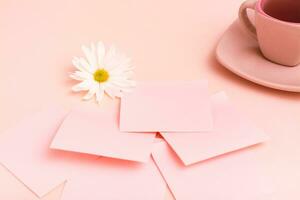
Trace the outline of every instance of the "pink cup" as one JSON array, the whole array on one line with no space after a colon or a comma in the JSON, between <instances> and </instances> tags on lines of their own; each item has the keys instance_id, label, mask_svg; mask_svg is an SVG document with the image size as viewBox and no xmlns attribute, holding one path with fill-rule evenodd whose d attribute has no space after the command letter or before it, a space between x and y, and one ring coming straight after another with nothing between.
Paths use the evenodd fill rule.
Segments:
<instances>
[{"instance_id":1,"label":"pink cup","mask_svg":"<svg viewBox=\"0 0 300 200\"><path fill-rule=\"evenodd\" d=\"M239 18L242 25L245 30L256 39L257 39L261 50L264 56L271 61L286 66L295 66L300 64L300 0L248 0L242 4L239 11ZM247 9L249 8L255 10L255 26L251 23L247 14Z\"/></svg>"}]
</instances>

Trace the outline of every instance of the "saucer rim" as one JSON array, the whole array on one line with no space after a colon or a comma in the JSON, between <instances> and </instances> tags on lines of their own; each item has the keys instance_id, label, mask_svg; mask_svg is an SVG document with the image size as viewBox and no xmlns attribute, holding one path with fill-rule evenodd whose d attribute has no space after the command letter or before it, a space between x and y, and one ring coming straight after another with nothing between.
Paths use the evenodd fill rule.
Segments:
<instances>
[{"instance_id":1,"label":"saucer rim","mask_svg":"<svg viewBox=\"0 0 300 200\"><path fill-rule=\"evenodd\" d=\"M292 92L299 93L300 91L300 86L282 84L271 82L252 76L246 73L243 73L242 70L238 70L238 67L233 67L226 63L221 57L221 52L220 47L222 42L224 38L228 33L231 27L236 25L239 22L236 20L228 27L221 37L219 41L215 52L216 56L216 58L221 65L230 71L239 76L247 80L257 84L260 85L270 88L276 89L278 90ZM267 60L266 60L268 62L272 62Z\"/></svg>"}]
</instances>

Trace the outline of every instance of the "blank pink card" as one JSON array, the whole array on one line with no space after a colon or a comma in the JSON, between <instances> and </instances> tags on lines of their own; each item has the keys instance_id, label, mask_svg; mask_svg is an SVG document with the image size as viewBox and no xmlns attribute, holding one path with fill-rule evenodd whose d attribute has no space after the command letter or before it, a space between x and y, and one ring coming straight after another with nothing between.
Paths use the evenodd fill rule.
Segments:
<instances>
[{"instance_id":1,"label":"blank pink card","mask_svg":"<svg viewBox=\"0 0 300 200\"><path fill-rule=\"evenodd\" d=\"M160 81L158 82L139 82L136 89L131 93L124 96L121 101L120 126L121 131L136 132L156 132L160 131L177 132L184 132L207 131L212 129L212 117L208 89L208 83L205 81Z\"/></svg>"},{"instance_id":2,"label":"blank pink card","mask_svg":"<svg viewBox=\"0 0 300 200\"><path fill-rule=\"evenodd\" d=\"M25 119L22 123L2 134L0 138L0 162L31 190L41 197L59 185L67 180L64 197L65 200L84 199L94 200L105 199L117 200L118 199L155 199L162 200L165 193L165 183L156 167L155 167L151 158L149 163L145 164L134 162L112 159L84 154L53 150L49 149L49 145L67 113L63 110L56 108L52 108Z\"/></svg>"},{"instance_id":3,"label":"blank pink card","mask_svg":"<svg viewBox=\"0 0 300 200\"><path fill-rule=\"evenodd\" d=\"M21 123L1 135L0 140L0 163L2 164L27 186L39 196L43 196L55 187L65 181L69 174L70 170L76 168L81 162L90 162L98 158L94 156L86 156L51 150L49 148L50 143L58 128L67 114L67 112L59 108L52 108L40 112L23 120Z\"/></svg>"},{"instance_id":4,"label":"blank pink card","mask_svg":"<svg viewBox=\"0 0 300 200\"><path fill-rule=\"evenodd\" d=\"M63 195L61 200L164 200L166 189L166 184L159 172L152 159L146 164L102 157L98 159L95 165L81 165L81 168L75 172L65 186Z\"/></svg>"},{"instance_id":5,"label":"blank pink card","mask_svg":"<svg viewBox=\"0 0 300 200\"><path fill-rule=\"evenodd\" d=\"M200 200L198 199L212 200L271 200L271 198L273 187L270 181L264 173L263 167L257 158L260 152L258 148L247 149L226 155L189 166L184 166L177 156L165 142L159 142L161 143L156 143L152 154L156 163L168 185L176 200Z\"/></svg>"},{"instance_id":6,"label":"blank pink card","mask_svg":"<svg viewBox=\"0 0 300 200\"><path fill-rule=\"evenodd\" d=\"M250 122L245 116L240 113L232 106L224 92L221 92L211 97L213 115L214 117L214 126L213 131L193 133L172 133L162 132L161 134L181 159L185 165L189 165L201 161L230 152L256 144L266 141L268 138L265 133Z\"/></svg>"},{"instance_id":7,"label":"blank pink card","mask_svg":"<svg viewBox=\"0 0 300 200\"><path fill-rule=\"evenodd\" d=\"M59 129L51 145L51 149L56 149L77 152L122 159L142 162L146 162L150 159L151 149L156 133L149 133L145 134L137 133L128 133L120 132L118 127L119 111L119 105L114 104L114 105L94 109L88 108L81 108L75 109L68 115Z\"/></svg>"}]
</instances>

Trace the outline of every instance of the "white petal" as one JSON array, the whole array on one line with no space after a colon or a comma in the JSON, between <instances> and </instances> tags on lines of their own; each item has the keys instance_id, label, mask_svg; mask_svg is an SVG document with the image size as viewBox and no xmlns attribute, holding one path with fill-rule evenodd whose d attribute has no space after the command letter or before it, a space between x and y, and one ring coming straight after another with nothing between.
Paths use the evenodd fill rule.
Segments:
<instances>
[{"instance_id":1,"label":"white petal","mask_svg":"<svg viewBox=\"0 0 300 200\"><path fill-rule=\"evenodd\" d=\"M113 99L117 97L122 97L122 92L120 91L116 91L110 88L107 88L105 91L106 94Z\"/></svg>"},{"instance_id":2,"label":"white petal","mask_svg":"<svg viewBox=\"0 0 300 200\"><path fill-rule=\"evenodd\" d=\"M133 69L130 58L129 58L123 54L120 53L118 49L117 50L114 46L110 46L112 47L108 48L107 52L105 56L104 63L104 68L110 72L111 73L117 74L121 74L125 72L129 71Z\"/></svg>"},{"instance_id":3,"label":"white petal","mask_svg":"<svg viewBox=\"0 0 300 200\"><path fill-rule=\"evenodd\" d=\"M112 84L112 85L118 88L120 88L120 90L127 91L129 92L130 91L135 87L135 85L122 82L118 81L114 81L110 83Z\"/></svg>"},{"instance_id":4,"label":"white petal","mask_svg":"<svg viewBox=\"0 0 300 200\"><path fill-rule=\"evenodd\" d=\"M90 68L88 64L87 65L84 63L82 63L80 58L74 57L72 61L73 65L79 70L83 72L90 72L90 69L88 68Z\"/></svg>"},{"instance_id":5,"label":"white petal","mask_svg":"<svg viewBox=\"0 0 300 200\"><path fill-rule=\"evenodd\" d=\"M83 81L83 79L75 74L70 74L70 78L75 79L73 80Z\"/></svg>"},{"instance_id":6,"label":"white petal","mask_svg":"<svg viewBox=\"0 0 300 200\"><path fill-rule=\"evenodd\" d=\"M96 99L99 104L103 98L104 94L104 89L101 87L99 87L98 91L96 93Z\"/></svg>"},{"instance_id":7,"label":"white petal","mask_svg":"<svg viewBox=\"0 0 300 200\"><path fill-rule=\"evenodd\" d=\"M126 76L128 79L132 79L135 75L136 74L132 71L127 71L129 72L125 72L122 76Z\"/></svg>"},{"instance_id":8,"label":"white petal","mask_svg":"<svg viewBox=\"0 0 300 200\"><path fill-rule=\"evenodd\" d=\"M81 81L87 80L91 80L93 78L91 74L86 72L79 71L75 71L75 72L70 74L70 77L73 79Z\"/></svg>"},{"instance_id":9,"label":"white petal","mask_svg":"<svg viewBox=\"0 0 300 200\"><path fill-rule=\"evenodd\" d=\"M90 50L88 47L84 46L82 46L82 49L86 57L91 69L94 71L97 69L96 55L95 48L95 47L92 43L91 48Z\"/></svg>"},{"instance_id":10,"label":"white petal","mask_svg":"<svg viewBox=\"0 0 300 200\"><path fill-rule=\"evenodd\" d=\"M108 50L108 51L105 56L104 61L104 68L109 71L110 70L116 67L117 65L118 67L118 58L116 56L116 48L113 46L111 46Z\"/></svg>"},{"instance_id":11,"label":"white petal","mask_svg":"<svg viewBox=\"0 0 300 200\"><path fill-rule=\"evenodd\" d=\"M133 88L128 88L122 87L121 89L120 87L120 92L123 93L129 93L133 92Z\"/></svg>"},{"instance_id":12,"label":"white petal","mask_svg":"<svg viewBox=\"0 0 300 200\"><path fill-rule=\"evenodd\" d=\"M131 63L131 59L124 55L122 55L119 62L120 62L119 67L120 68L124 70L132 70L133 68L132 64Z\"/></svg>"},{"instance_id":13,"label":"white petal","mask_svg":"<svg viewBox=\"0 0 300 200\"><path fill-rule=\"evenodd\" d=\"M133 76L133 71L119 69L117 68L113 69L115 70L110 70L110 75L112 76L116 76L129 77Z\"/></svg>"},{"instance_id":14,"label":"white petal","mask_svg":"<svg viewBox=\"0 0 300 200\"><path fill-rule=\"evenodd\" d=\"M84 100L88 100L92 98L95 94L97 91L99 87L99 84L94 84L90 89L87 94L83 97Z\"/></svg>"},{"instance_id":15,"label":"white petal","mask_svg":"<svg viewBox=\"0 0 300 200\"><path fill-rule=\"evenodd\" d=\"M113 68L109 70L112 74L121 74L135 70L134 69L134 67L130 65L131 66L124 66L120 65L117 67Z\"/></svg>"},{"instance_id":16,"label":"white petal","mask_svg":"<svg viewBox=\"0 0 300 200\"><path fill-rule=\"evenodd\" d=\"M123 95L123 93L119 87L117 90L113 90L115 98L116 97L117 97L121 98Z\"/></svg>"},{"instance_id":17,"label":"white petal","mask_svg":"<svg viewBox=\"0 0 300 200\"><path fill-rule=\"evenodd\" d=\"M86 70L87 68L87 70L89 73L93 73L94 71L92 66L88 63L86 59L82 58L80 58L79 61L82 67L83 66Z\"/></svg>"},{"instance_id":18,"label":"white petal","mask_svg":"<svg viewBox=\"0 0 300 200\"><path fill-rule=\"evenodd\" d=\"M72 91L77 92L81 91L88 90L93 86L93 82L90 80L86 80L84 81L80 82L82 83L76 84L76 85L72 87Z\"/></svg>"},{"instance_id":19,"label":"white petal","mask_svg":"<svg viewBox=\"0 0 300 200\"><path fill-rule=\"evenodd\" d=\"M113 99L115 98L115 97L112 90L108 88L106 88L105 91L106 94Z\"/></svg>"},{"instance_id":20,"label":"white petal","mask_svg":"<svg viewBox=\"0 0 300 200\"><path fill-rule=\"evenodd\" d=\"M122 88L116 86L111 83L107 83L105 88L105 92L112 98L118 97L122 97Z\"/></svg>"},{"instance_id":21,"label":"white petal","mask_svg":"<svg viewBox=\"0 0 300 200\"><path fill-rule=\"evenodd\" d=\"M125 79L121 77L114 77L110 78L110 81L115 84L120 86L121 87L135 87L136 85L136 81L128 79Z\"/></svg>"},{"instance_id":22,"label":"white petal","mask_svg":"<svg viewBox=\"0 0 300 200\"><path fill-rule=\"evenodd\" d=\"M92 43L91 45L91 49L92 61L94 64L96 68L97 65L97 50L95 46L96 45Z\"/></svg>"},{"instance_id":23,"label":"white petal","mask_svg":"<svg viewBox=\"0 0 300 200\"><path fill-rule=\"evenodd\" d=\"M105 47L103 43L102 42L98 42L97 47L97 55L98 67L104 67L104 63L105 51Z\"/></svg>"},{"instance_id":24,"label":"white petal","mask_svg":"<svg viewBox=\"0 0 300 200\"><path fill-rule=\"evenodd\" d=\"M120 70L114 70L109 72L111 77L123 77L127 79L132 78L134 76L134 72L133 71L129 71L125 72Z\"/></svg>"}]
</instances>

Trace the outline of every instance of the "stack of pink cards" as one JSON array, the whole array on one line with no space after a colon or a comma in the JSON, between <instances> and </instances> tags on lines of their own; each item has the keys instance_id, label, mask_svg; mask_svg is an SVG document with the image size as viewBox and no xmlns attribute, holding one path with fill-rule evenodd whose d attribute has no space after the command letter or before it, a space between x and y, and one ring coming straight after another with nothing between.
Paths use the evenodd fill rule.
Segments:
<instances>
[{"instance_id":1,"label":"stack of pink cards","mask_svg":"<svg viewBox=\"0 0 300 200\"><path fill-rule=\"evenodd\" d=\"M134 92L123 97L120 104L115 104L95 109L78 107L69 112L57 108L42 112L26 120L18 126L10 130L0 138L0 162L33 191L42 196L58 185L66 181L66 185L62 198L63 200L90 199L107 199L111 200L128 199L163 200L167 183L175 198L180 200L207 199L215 200L228 199L267 199L269 194L269 184L264 180L258 162L255 158L260 148L240 150L266 141L268 137L242 114L235 109L224 92L209 96L207 81L170 81L168 82L139 82ZM158 134L162 135L162 139L155 139Z\"/></svg>"}]
</instances>

